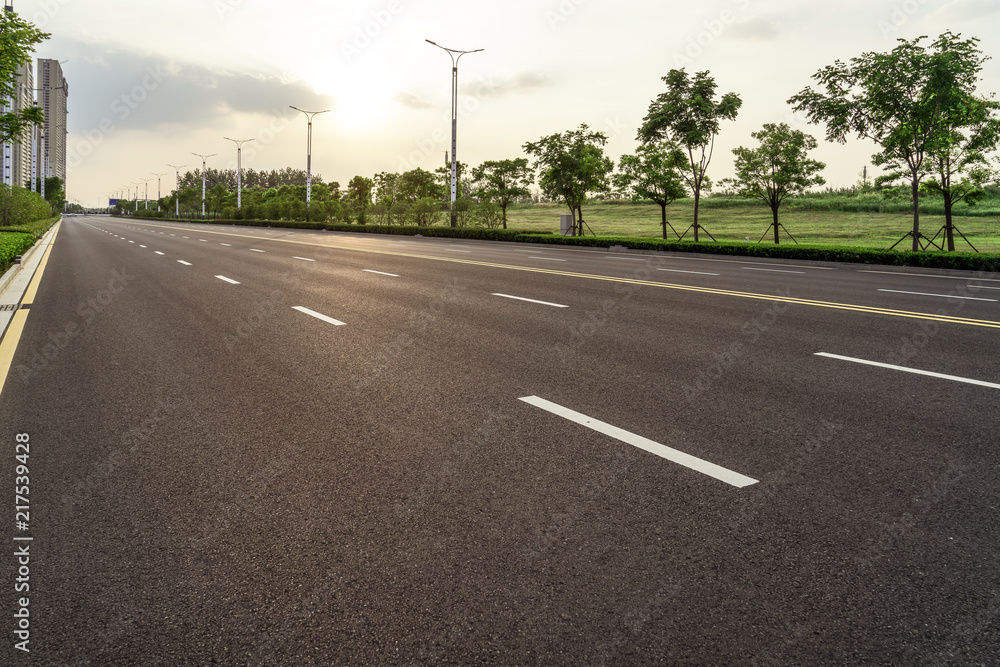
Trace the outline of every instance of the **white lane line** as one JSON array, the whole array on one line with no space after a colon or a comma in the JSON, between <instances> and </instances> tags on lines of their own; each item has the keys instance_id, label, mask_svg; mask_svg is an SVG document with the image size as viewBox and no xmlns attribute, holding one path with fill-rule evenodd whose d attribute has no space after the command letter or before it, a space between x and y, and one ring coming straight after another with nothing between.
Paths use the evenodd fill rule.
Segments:
<instances>
[{"instance_id":1,"label":"white lane line","mask_svg":"<svg viewBox=\"0 0 1000 667\"><path fill-rule=\"evenodd\" d=\"M535 259L553 261L560 261L564 262L569 260L564 259L550 258L546 257L534 256L529 256L529 259Z\"/></svg>"},{"instance_id":2,"label":"white lane line","mask_svg":"<svg viewBox=\"0 0 1000 667\"><path fill-rule=\"evenodd\" d=\"M750 270L772 272L777 272L799 274L804 274L804 271L783 270L771 269L758 268L748 267L740 267L746 270Z\"/></svg>"},{"instance_id":3,"label":"white lane line","mask_svg":"<svg viewBox=\"0 0 1000 667\"><path fill-rule=\"evenodd\" d=\"M315 262L317 260L313 259L296 256L293 256L294 259L297 259L305 261Z\"/></svg>"},{"instance_id":4,"label":"white lane line","mask_svg":"<svg viewBox=\"0 0 1000 667\"><path fill-rule=\"evenodd\" d=\"M184 238L186 239L190 237L185 236L181 237Z\"/></svg>"},{"instance_id":5,"label":"white lane line","mask_svg":"<svg viewBox=\"0 0 1000 667\"><path fill-rule=\"evenodd\" d=\"M544 305L562 308L567 308L570 306L555 303L542 301L500 293L492 293L492 295L500 297Z\"/></svg>"},{"instance_id":6,"label":"white lane line","mask_svg":"<svg viewBox=\"0 0 1000 667\"><path fill-rule=\"evenodd\" d=\"M129 244L130 243L134 244L135 242L131 240L129 240Z\"/></svg>"},{"instance_id":7,"label":"white lane line","mask_svg":"<svg viewBox=\"0 0 1000 667\"><path fill-rule=\"evenodd\" d=\"M396 274L379 271L373 270L364 269L363 271L366 272L393 277L400 277L399 274Z\"/></svg>"},{"instance_id":8,"label":"white lane line","mask_svg":"<svg viewBox=\"0 0 1000 667\"><path fill-rule=\"evenodd\" d=\"M912 277L931 278L938 278L960 280L968 280L969 278L965 276L945 276L904 272L879 271L871 270L858 270L859 273L869 273L891 275L900 275ZM1000 279L977 278L981 280L989 282L1000 282Z\"/></svg>"},{"instance_id":9,"label":"white lane line","mask_svg":"<svg viewBox=\"0 0 1000 667\"><path fill-rule=\"evenodd\" d=\"M141 248L145 248L144 249L148 247L144 245L140 245L139 247Z\"/></svg>"},{"instance_id":10,"label":"white lane line","mask_svg":"<svg viewBox=\"0 0 1000 667\"><path fill-rule=\"evenodd\" d=\"M255 252L264 253L265 251L263 250L251 248L250 250Z\"/></svg>"},{"instance_id":11,"label":"white lane line","mask_svg":"<svg viewBox=\"0 0 1000 667\"><path fill-rule=\"evenodd\" d=\"M199 241L203 242L207 242L207 240L205 239L199 239Z\"/></svg>"},{"instance_id":12,"label":"white lane line","mask_svg":"<svg viewBox=\"0 0 1000 667\"><path fill-rule=\"evenodd\" d=\"M981 289L1000 290L1000 287L986 286L970 285L965 286L970 289Z\"/></svg>"},{"instance_id":13,"label":"white lane line","mask_svg":"<svg viewBox=\"0 0 1000 667\"><path fill-rule=\"evenodd\" d=\"M224 246L231 247L231 244L225 243L220 243L220 245Z\"/></svg>"},{"instance_id":14,"label":"white lane line","mask_svg":"<svg viewBox=\"0 0 1000 667\"><path fill-rule=\"evenodd\" d=\"M456 252L466 253L470 253L473 251L457 249L450 248L446 248L445 251Z\"/></svg>"},{"instance_id":15,"label":"white lane line","mask_svg":"<svg viewBox=\"0 0 1000 667\"><path fill-rule=\"evenodd\" d=\"M295 306L293 309L334 325L339 326L347 324L317 312L301 306Z\"/></svg>"},{"instance_id":16,"label":"white lane line","mask_svg":"<svg viewBox=\"0 0 1000 667\"><path fill-rule=\"evenodd\" d=\"M923 293L907 291L879 289L876 291L884 292L927 296L942 297L956 299L985 301L992 302L996 302L996 299L981 298L973 297L964 297L946 294Z\"/></svg>"},{"instance_id":17,"label":"white lane line","mask_svg":"<svg viewBox=\"0 0 1000 667\"><path fill-rule=\"evenodd\" d=\"M239 285L241 283L239 282L224 276L220 275L216 275L215 277L225 282L235 285Z\"/></svg>"},{"instance_id":18,"label":"white lane line","mask_svg":"<svg viewBox=\"0 0 1000 667\"><path fill-rule=\"evenodd\" d=\"M177 260L177 262L183 264L181 265L191 266L192 264L183 260Z\"/></svg>"},{"instance_id":19,"label":"white lane line","mask_svg":"<svg viewBox=\"0 0 1000 667\"><path fill-rule=\"evenodd\" d=\"M615 256L606 257L606 258L611 259L625 261L647 261L639 258L637 258L619 257Z\"/></svg>"},{"instance_id":20,"label":"white lane line","mask_svg":"<svg viewBox=\"0 0 1000 667\"><path fill-rule=\"evenodd\" d=\"M873 366L917 374L982 386L991 388L1000 389L1000 384L993 383L933 372L877 362L821 352L814 355L819 356Z\"/></svg>"},{"instance_id":21,"label":"white lane line","mask_svg":"<svg viewBox=\"0 0 1000 667\"><path fill-rule=\"evenodd\" d=\"M159 251L155 251L154 250L155 254L161 255L161 256L165 254L165 253Z\"/></svg>"},{"instance_id":22,"label":"white lane line","mask_svg":"<svg viewBox=\"0 0 1000 667\"><path fill-rule=\"evenodd\" d=\"M519 400L636 447L739 488L745 487L759 482L754 479L632 433L561 406L536 396L521 397Z\"/></svg>"},{"instance_id":23,"label":"white lane line","mask_svg":"<svg viewBox=\"0 0 1000 667\"><path fill-rule=\"evenodd\" d=\"M721 274L705 272L690 271L684 270L668 269L660 268L659 271L663 271L683 273L703 275L719 276Z\"/></svg>"}]
</instances>

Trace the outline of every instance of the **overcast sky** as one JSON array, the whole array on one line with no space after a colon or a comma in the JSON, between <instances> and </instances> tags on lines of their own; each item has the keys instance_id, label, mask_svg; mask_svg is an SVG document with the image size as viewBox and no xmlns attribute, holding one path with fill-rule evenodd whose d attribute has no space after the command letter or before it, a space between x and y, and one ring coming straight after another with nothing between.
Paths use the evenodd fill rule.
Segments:
<instances>
[{"instance_id":1,"label":"overcast sky","mask_svg":"<svg viewBox=\"0 0 1000 667\"><path fill-rule=\"evenodd\" d=\"M14 0L15 11L53 36L38 47L37 56L62 60L69 87L68 198L87 206L103 205L130 184L162 172L164 195L174 187L172 164L201 167L193 153L218 154L207 163L215 168L236 167L236 147L222 137L256 139L244 148L243 167L256 169L305 168L306 120L287 106L332 110L314 120L313 172L345 185L352 175L442 166L450 143L450 58L424 39L460 50L486 49L461 58L457 157L468 164L522 156L523 143L585 124L609 135L608 152L613 158L634 151L636 130L669 69L710 70L721 93L736 92L744 99L738 119L723 125L709 174L715 180L732 174L732 147L757 144L749 135L764 123L784 121L816 136L829 185L851 185L869 160L873 147L855 139L844 145L823 142L823 129L794 118L785 100L813 82L809 78L823 66L871 51L891 51L897 38L935 37L945 30L981 38L980 48L989 56L1000 52L1000 3L996 0L712 0L705 2L618 0L508 0L504 2L437 0L357 0L347 3L312 0L137 0L124 4L116 0ZM988 61L979 92L1000 92L1000 61Z\"/></svg>"}]
</instances>

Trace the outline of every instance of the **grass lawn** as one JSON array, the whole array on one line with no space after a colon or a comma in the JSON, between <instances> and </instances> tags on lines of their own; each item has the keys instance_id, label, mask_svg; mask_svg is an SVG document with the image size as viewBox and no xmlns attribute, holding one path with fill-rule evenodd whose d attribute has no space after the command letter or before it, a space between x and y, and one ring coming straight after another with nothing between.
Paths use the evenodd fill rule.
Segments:
<instances>
[{"instance_id":1,"label":"grass lawn","mask_svg":"<svg viewBox=\"0 0 1000 667\"><path fill-rule=\"evenodd\" d=\"M779 221L801 244L858 246L887 249L912 228L912 213L864 213L833 211L799 210L783 207L779 212ZM756 243L771 223L771 209L750 201L734 204L732 200L721 200L717 206L711 199L704 199L700 208L700 223L719 241L743 242L748 236L751 243ZM657 204L637 203L594 203L583 206L584 219L594 234L661 238L660 208ZM557 204L522 204L508 209L508 227L540 231L559 231L559 214L569 213L564 206ZM981 252L1000 253L1000 216L967 217L954 216L954 223ZM693 216L693 199L678 200L667 207L667 218L680 234L691 224ZM944 225L944 215L920 215L920 230L931 238ZM956 233L956 251L972 251ZM911 242L908 238L896 248L910 250ZM783 231L780 243L793 243ZM763 242L773 242L773 230Z\"/></svg>"}]
</instances>

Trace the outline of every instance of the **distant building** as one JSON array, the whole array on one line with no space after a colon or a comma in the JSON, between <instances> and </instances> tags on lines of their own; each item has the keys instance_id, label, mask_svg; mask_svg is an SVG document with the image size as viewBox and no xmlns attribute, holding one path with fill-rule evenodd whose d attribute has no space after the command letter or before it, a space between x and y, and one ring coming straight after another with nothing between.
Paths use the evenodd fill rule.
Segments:
<instances>
[{"instance_id":1,"label":"distant building","mask_svg":"<svg viewBox=\"0 0 1000 667\"><path fill-rule=\"evenodd\" d=\"M11 183L30 188L30 181L34 172L33 165L35 128L30 128L25 131L21 141L13 143L11 147ZM18 73L17 87L12 110L16 112L34 105L34 70L31 61L22 65Z\"/></svg>"},{"instance_id":2,"label":"distant building","mask_svg":"<svg viewBox=\"0 0 1000 667\"><path fill-rule=\"evenodd\" d=\"M37 167L38 173L47 176L58 176L65 184L66 178L67 134L67 109L68 85L63 75L59 61L52 59L38 59L37 74L38 93L37 104L42 108L45 118L42 128L41 149Z\"/></svg>"}]
</instances>

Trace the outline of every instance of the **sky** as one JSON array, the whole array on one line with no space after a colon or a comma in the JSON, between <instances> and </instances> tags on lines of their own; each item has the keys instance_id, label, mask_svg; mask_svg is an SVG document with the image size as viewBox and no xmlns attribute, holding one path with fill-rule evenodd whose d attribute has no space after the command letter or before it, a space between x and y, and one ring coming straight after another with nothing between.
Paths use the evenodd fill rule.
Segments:
<instances>
[{"instance_id":1,"label":"sky","mask_svg":"<svg viewBox=\"0 0 1000 667\"><path fill-rule=\"evenodd\" d=\"M186 171L201 168L200 154L216 154L206 162L212 168L236 168L236 145L223 137L254 140L243 147L242 166L259 170L306 167L306 117L288 106L329 111L314 118L311 172L345 186L352 176L443 166L450 143L451 59L426 39L456 50L484 49L459 60L458 159L474 167L484 161L523 157L523 143L586 125L609 136L606 151L614 160L636 149L636 132L652 100L665 89L662 79L673 68L711 72L720 93L735 92L744 100L737 120L723 122L708 174L714 181L732 175L733 147L757 145L750 135L765 123L785 122L814 136L821 144L812 156L828 164L823 174L831 187L857 183L875 147L856 138L843 145L824 141L824 129L795 116L786 99L813 83L811 76L824 66L872 51L891 51L899 38L935 37L946 30L981 39L980 48L986 55L1000 56L1000 3L995 0L715 0L700 2L621 0L463 0L364 0L348 2L309 0L61 0L14 1L14 10L52 36L38 47L36 56L61 60L69 88L67 198L88 207L102 206L138 181L149 178L149 197L155 197L159 172L164 196L175 186L174 164ZM1000 60L986 62L979 93L1000 92Z\"/></svg>"}]
</instances>

